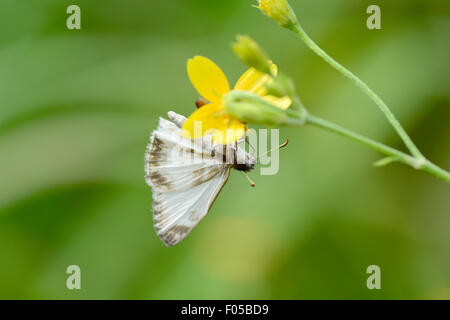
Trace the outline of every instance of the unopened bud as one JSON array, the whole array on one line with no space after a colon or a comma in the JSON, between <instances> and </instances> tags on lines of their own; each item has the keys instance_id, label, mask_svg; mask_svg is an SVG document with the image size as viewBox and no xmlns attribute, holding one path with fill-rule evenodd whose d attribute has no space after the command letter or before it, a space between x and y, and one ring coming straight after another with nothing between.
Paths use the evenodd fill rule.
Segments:
<instances>
[{"instance_id":1,"label":"unopened bud","mask_svg":"<svg viewBox=\"0 0 450 320\"><path fill-rule=\"evenodd\" d=\"M255 94L243 91L232 91L224 97L224 104L227 112L242 121L248 123L258 124L264 126L298 126L304 124L305 120L301 114L290 110L283 110L273 105L259 96Z\"/></svg>"},{"instance_id":2,"label":"unopened bud","mask_svg":"<svg viewBox=\"0 0 450 320\"><path fill-rule=\"evenodd\" d=\"M254 68L262 73L271 74L271 68L272 64L266 54L255 41L248 36L238 35L235 42L232 46L234 51L244 64L248 66Z\"/></svg>"},{"instance_id":3,"label":"unopened bud","mask_svg":"<svg viewBox=\"0 0 450 320\"><path fill-rule=\"evenodd\" d=\"M293 97L295 94L295 85L293 81L288 77L283 74L279 74L274 80L265 84L266 90L267 88L267 93L268 95L272 95L278 97L286 97L284 96Z\"/></svg>"},{"instance_id":4,"label":"unopened bud","mask_svg":"<svg viewBox=\"0 0 450 320\"><path fill-rule=\"evenodd\" d=\"M258 0L259 5L255 7L261 10L268 17L276 22L283 27L287 28L292 29L298 25L298 20L293 10L287 1L288 0Z\"/></svg>"}]
</instances>

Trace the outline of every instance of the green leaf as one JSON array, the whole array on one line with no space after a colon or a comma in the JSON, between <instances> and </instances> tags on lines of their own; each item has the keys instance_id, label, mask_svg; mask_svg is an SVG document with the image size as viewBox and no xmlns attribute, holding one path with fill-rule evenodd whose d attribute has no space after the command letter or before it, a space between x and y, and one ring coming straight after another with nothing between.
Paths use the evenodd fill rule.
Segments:
<instances>
[{"instance_id":1,"label":"green leaf","mask_svg":"<svg viewBox=\"0 0 450 320\"><path fill-rule=\"evenodd\" d=\"M374 163L374 166L377 167L382 167L390 164L399 160L398 157L386 157Z\"/></svg>"}]
</instances>

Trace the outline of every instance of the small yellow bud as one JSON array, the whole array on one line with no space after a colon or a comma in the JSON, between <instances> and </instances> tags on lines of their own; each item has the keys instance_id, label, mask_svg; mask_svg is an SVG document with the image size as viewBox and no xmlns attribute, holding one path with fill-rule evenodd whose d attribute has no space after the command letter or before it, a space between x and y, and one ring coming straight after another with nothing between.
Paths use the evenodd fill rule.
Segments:
<instances>
[{"instance_id":1,"label":"small yellow bud","mask_svg":"<svg viewBox=\"0 0 450 320\"><path fill-rule=\"evenodd\" d=\"M265 53L260 47L254 40L247 36L238 35L235 42L232 46L234 51L241 61L249 67L252 67L261 72L267 74L271 74L272 65L268 57Z\"/></svg>"},{"instance_id":2,"label":"small yellow bud","mask_svg":"<svg viewBox=\"0 0 450 320\"><path fill-rule=\"evenodd\" d=\"M259 9L267 16L271 19L275 21L283 27L291 29L298 25L298 21L296 16L293 10L287 1L288 0L258 0L259 5L254 7Z\"/></svg>"}]
</instances>

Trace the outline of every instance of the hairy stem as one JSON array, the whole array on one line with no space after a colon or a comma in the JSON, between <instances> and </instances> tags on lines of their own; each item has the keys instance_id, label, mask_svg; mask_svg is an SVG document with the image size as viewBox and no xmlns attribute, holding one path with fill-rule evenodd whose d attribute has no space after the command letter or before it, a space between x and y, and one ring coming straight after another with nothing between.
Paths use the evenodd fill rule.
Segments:
<instances>
[{"instance_id":1,"label":"hairy stem","mask_svg":"<svg viewBox=\"0 0 450 320\"><path fill-rule=\"evenodd\" d=\"M450 183L450 173L427 160L422 158L416 158L391 147L359 134L323 119L312 115L307 115L306 124L308 124L334 133L360 143L377 151L380 153L392 158L396 161L406 164L418 170L422 170Z\"/></svg>"},{"instance_id":2,"label":"hairy stem","mask_svg":"<svg viewBox=\"0 0 450 320\"><path fill-rule=\"evenodd\" d=\"M401 138L411 153L415 158L424 160L425 158L413 142L400 123L389 108L379 96L364 82L350 71L344 67L331 57L314 42L307 34L300 25L295 25L292 29L309 48L334 68L351 80L379 107Z\"/></svg>"},{"instance_id":3,"label":"hairy stem","mask_svg":"<svg viewBox=\"0 0 450 320\"><path fill-rule=\"evenodd\" d=\"M450 173L434 164L428 160L425 160L425 162L422 167L422 170L437 177L446 181L450 183Z\"/></svg>"}]
</instances>

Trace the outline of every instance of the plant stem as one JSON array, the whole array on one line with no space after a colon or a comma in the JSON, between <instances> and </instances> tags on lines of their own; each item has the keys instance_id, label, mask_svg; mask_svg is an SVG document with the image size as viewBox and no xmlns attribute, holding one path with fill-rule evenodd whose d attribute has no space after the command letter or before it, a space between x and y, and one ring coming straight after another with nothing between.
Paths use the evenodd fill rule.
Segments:
<instances>
[{"instance_id":1,"label":"plant stem","mask_svg":"<svg viewBox=\"0 0 450 320\"><path fill-rule=\"evenodd\" d=\"M423 164L422 170L433 175L450 183L450 173L439 167L428 160L426 160L424 166Z\"/></svg>"},{"instance_id":2,"label":"plant stem","mask_svg":"<svg viewBox=\"0 0 450 320\"><path fill-rule=\"evenodd\" d=\"M373 100L383 113L399 135L413 156L418 159L425 160L424 156L423 156L397 119L386 104L384 102L373 90L368 87L368 85L350 71L344 67L331 57L314 42L307 34L300 25L292 26L292 29L309 48L334 68L351 80L372 100Z\"/></svg>"},{"instance_id":3,"label":"plant stem","mask_svg":"<svg viewBox=\"0 0 450 320\"><path fill-rule=\"evenodd\" d=\"M338 125L318 117L307 114L306 123L337 134L355 141L367 146L389 157L392 157L394 161L397 161L408 165L418 170L422 170L450 183L450 173L440 168L436 165L425 159L419 158L415 158L405 153L369 138L342 127Z\"/></svg>"}]
</instances>

